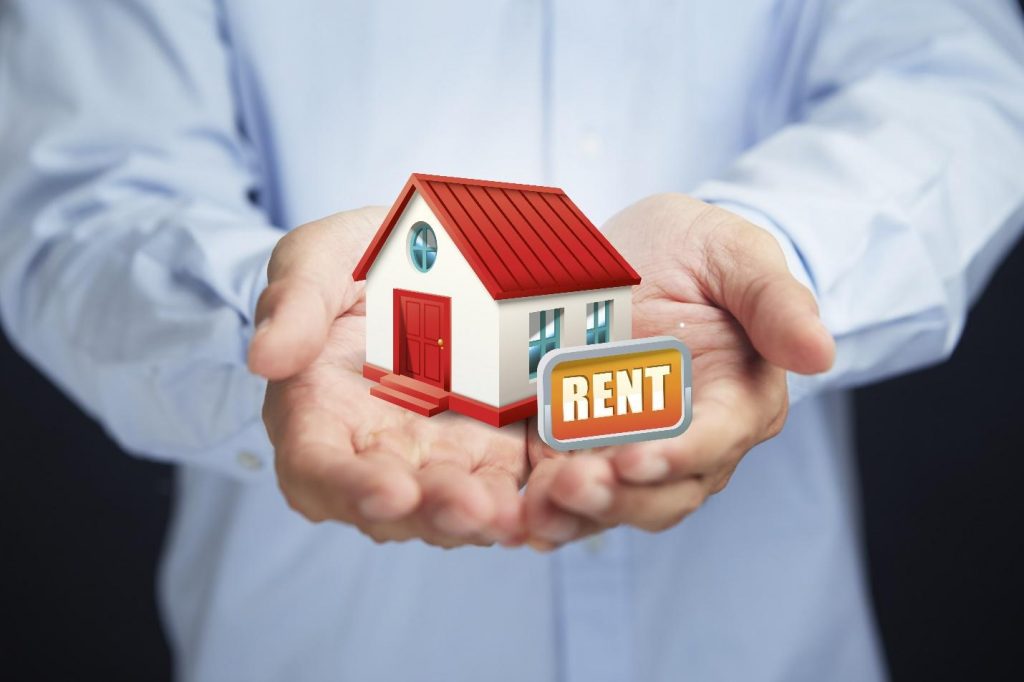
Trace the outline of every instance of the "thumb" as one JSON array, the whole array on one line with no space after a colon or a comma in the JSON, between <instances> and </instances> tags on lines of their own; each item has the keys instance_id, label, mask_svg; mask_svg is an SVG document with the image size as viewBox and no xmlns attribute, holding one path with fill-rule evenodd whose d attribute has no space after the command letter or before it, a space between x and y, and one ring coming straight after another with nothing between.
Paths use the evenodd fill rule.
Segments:
<instances>
[{"instance_id":1,"label":"thumb","mask_svg":"<svg viewBox=\"0 0 1024 682\"><path fill-rule=\"evenodd\" d=\"M833 364L836 344L820 319L817 304L811 291L790 274L782 251L774 237L757 227L744 221L733 230L721 230L715 235L726 237L723 245L710 251L709 255L718 261L712 271L719 274L719 297L724 307L737 318L757 351L768 361L777 366L803 374L826 372Z\"/></svg>"},{"instance_id":2,"label":"thumb","mask_svg":"<svg viewBox=\"0 0 1024 682\"><path fill-rule=\"evenodd\" d=\"M286 379L307 368L322 353L332 323L358 301L362 288L351 279L352 269L385 214L379 209L367 208L337 214L299 227L282 238L274 249L268 268L268 285L261 295L256 310L256 329L249 346L248 364L251 371L272 380Z\"/></svg>"}]
</instances>

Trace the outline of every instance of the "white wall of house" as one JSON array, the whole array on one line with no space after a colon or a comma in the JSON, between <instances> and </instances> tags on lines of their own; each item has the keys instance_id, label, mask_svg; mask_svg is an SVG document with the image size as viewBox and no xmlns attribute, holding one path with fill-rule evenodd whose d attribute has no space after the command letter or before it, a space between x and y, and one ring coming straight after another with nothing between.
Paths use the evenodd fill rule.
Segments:
<instances>
[{"instance_id":1,"label":"white wall of house","mask_svg":"<svg viewBox=\"0 0 1024 682\"><path fill-rule=\"evenodd\" d=\"M611 321L609 327L610 341L630 340L632 330L631 313L632 287L621 287L498 301L498 310L500 335L498 365L500 369L498 405L513 403L536 394L536 380L529 379L529 317L532 312L563 308L560 347L586 346L586 305L591 303L609 300L613 301Z\"/></svg>"},{"instance_id":2,"label":"white wall of house","mask_svg":"<svg viewBox=\"0 0 1024 682\"><path fill-rule=\"evenodd\" d=\"M366 292L367 318L366 342L368 362L396 372L393 366L393 292L395 288L451 297L451 340L445 340L451 368L451 391L491 405L499 405L498 336L498 306L419 193L415 192L367 275ZM408 247L411 227L418 221L424 221L433 228L438 246L435 264L426 274L417 270L409 258Z\"/></svg>"}]
</instances>

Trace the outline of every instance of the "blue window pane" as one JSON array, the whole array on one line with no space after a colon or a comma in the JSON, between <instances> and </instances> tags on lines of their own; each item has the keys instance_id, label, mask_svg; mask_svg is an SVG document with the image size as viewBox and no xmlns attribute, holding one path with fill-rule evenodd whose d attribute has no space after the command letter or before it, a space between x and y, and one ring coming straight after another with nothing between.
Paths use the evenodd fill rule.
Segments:
<instances>
[{"instance_id":1,"label":"blue window pane","mask_svg":"<svg viewBox=\"0 0 1024 682\"><path fill-rule=\"evenodd\" d=\"M529 372L531 377L535 377L539 363L542 354L540 344L531 344L529 348Z\"/></svg>"},{"instance_id":2,"label":"blue window pane","mask_svg":"<svg viewBox=\"0 0 1024 682\"><path fill-rule=\"evenodd\" d=\"M587 314L587 343L589 344L609 342L610 336L610 322L612 301L601 301L603 302L589 303L586 308Z\"/></svg>"},{"instance_id":3,"label":"blue window pane","mask_svg":"<svg viewBox=\"0 0 1024 682\"><path fill-rule=\"evenodd\" d=\"M545 354L560 347L561 319L562 309L534 312L529 315L529 378L535 378L540 361Z\"/></svg>"},{"instance_id":4,"label":"blue window pane","mask_svg":"<svg viewBox=\"0 0 1024 682\"><path fill-rule=\"evenodd\" d=\"M418 222L412 227L409 245L410 259L414 266L422 272L428 271L434 264L436 260L437 247L436 236L430 226L423 222Z\"/></svg>"}]
</instances>

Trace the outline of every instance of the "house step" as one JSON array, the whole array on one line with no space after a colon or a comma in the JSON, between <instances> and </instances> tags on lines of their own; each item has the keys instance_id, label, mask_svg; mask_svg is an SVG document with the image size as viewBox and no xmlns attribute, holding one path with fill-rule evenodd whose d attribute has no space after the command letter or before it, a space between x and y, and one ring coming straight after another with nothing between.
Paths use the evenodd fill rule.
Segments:
<instances>
[{"instance_id":1,"label":"house step","mask_svg":"<svg viewBox=\"0 0 1024 682\"><path fill-rule=\"evenodd\" d=\"M370 393L371 395L410 410L419 414L429 417L444 411L446 409L437 404L420 399L402 391L398 390L382 385L371 386Z\"/></svg>"},{"instance_id":2,"label":"house step","mask_svg":"<svg viewBox=\"0 0 1024 682\"><path fill-rule=\"evenodd\" d=\"M407 394L418 399L438 406L445 410L449 409L449 392L407 376L390 373L381 377L380 383L387 387Z\"/></svg>"}]
</instances>

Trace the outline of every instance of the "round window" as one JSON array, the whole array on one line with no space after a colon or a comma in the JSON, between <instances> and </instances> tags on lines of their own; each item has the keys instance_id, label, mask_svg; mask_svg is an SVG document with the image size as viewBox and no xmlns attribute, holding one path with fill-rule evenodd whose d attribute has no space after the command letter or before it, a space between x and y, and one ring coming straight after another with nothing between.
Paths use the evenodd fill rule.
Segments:
<instances>
[{"instance_id":1,"label":"round window","mask_svg":"<svg viewBox=\"0 0 1024 682\"><path fill-rule=\"evenodd\" d=\"M435 234L432 228L425 222L417 222L411 229L409 245L410 258L414 266L421 272L426 272L431 269L436 259L437 251L437 243Z\"/></svg>"}]
</instances>

